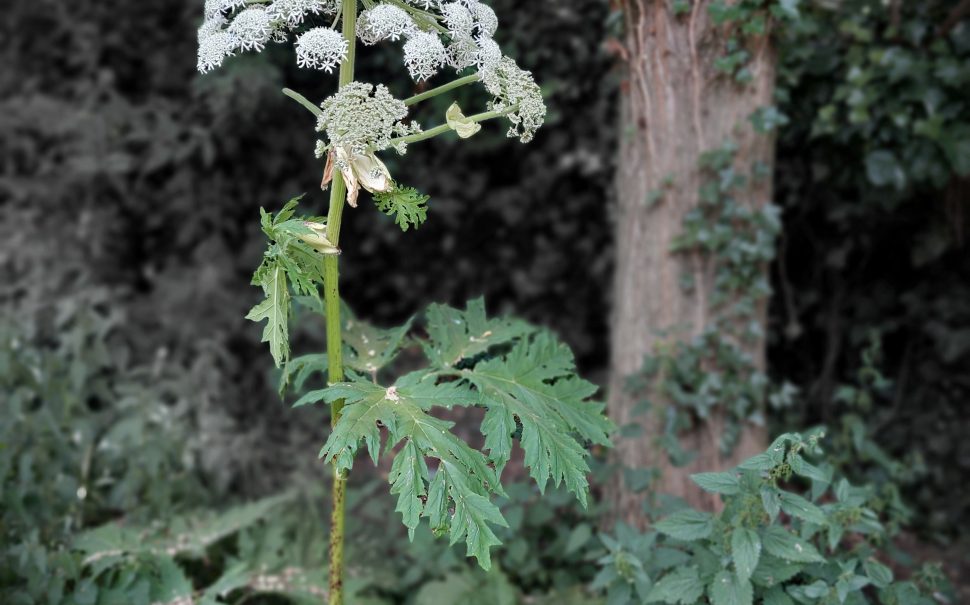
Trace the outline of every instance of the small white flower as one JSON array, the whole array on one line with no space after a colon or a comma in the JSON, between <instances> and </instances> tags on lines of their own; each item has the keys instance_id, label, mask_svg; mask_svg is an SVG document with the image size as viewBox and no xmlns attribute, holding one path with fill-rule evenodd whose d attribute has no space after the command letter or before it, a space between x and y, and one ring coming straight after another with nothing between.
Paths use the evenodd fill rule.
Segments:
<instances>
[{"instance_id":1,"label":"small white flower","mask_svg":"<svg viewBox=\"0 0 970 605\"><path fill-rule=\"evenodd\" d=\"M224 31L220 31L210 34L201 39L199 43L197 68L199 72L206 73L221 66L226 57L233 55L238 43L233 35Z\"/></svg>"},{"instance_id":2,"label":"small white flower","mask_svg":"<svg viewBox=\"0 0 970 605\"><path fill-rule=\"evenodd\" d=\"M448 59L447 51L437 34L429 32L418 32L411 36L404 46L404 62L410 74L414 80L419 82L430 78L436 74L438 69L446 63Z\"/></svg>"},{"instance_id":3,"label":"small white flower","mask_svg":"<svg viewBox=\"0 0 970 605\"><path fill-rule=\"evenodd\" d=\"M475 61L476 65L480 71L485 71L496 65L502 58L502 51L498 44L490 38L480 36L476 39L477 55Z\"/></svg>"},{"instance_id":4,"label":"small white flower","mask_svg":"<svg viewBox=\"0 0 970 605\"><path fill-rule=\"evenodd\" d=\"M498 28L498 19L496 14L492 8L482 3L477 3L472 7L472 11L475 21L475 26L481 36L493 37Z\"/></svg>"},{"instance_id":5,"label":"small white flower","mask_svg":"<svg viewBox=\"0 0 970 605\"><path fill-rule=\"evenodd\" d=\"M488 106L494 111L512 111L506 116L512 124L507 136L514 138L517 137L524 143L531 141L536 131L543 125L546 113L546 109L539 86L535 82L530 72L520 69L511 58L504 57L499 61L480 73L486 88L495 98Z\"/></svg>"},{"instance_id":6,"label":"small white flower","mask_svg":"<svg viewBox=\"0 0 970 605\"><path fill-rule=\"evenodd\" d=\"M348 43L341 33L327 27L319 27L310 30L299 36L295 44L298 66L305 68L321 69L329 73L343 61L348 51Z\"/></svg>"},{"instance_id":7,"label":"small white flower","mask_svg":"<svg viewBox=\"0 0 970 605\"><path fill-rule=\"evenodd\" d=\"M469 35L455 37L447 48L447 54L448 64L459 71L463 69L476 64L479 56L479 47L474 38Z\"/></svg>"},{"instance_id":8,"label":"small white flower","mask_svg":"<svg viewBox=\"0 0 970 605\"><path fill-rule=\"evenodd\" d=\"M361 13L358 19L357 29L360 40L367 45L372 45L384 40L396 41L404 36L416 33L418 29L412 18L408 15L406 11L396 6L387 4L380 4Z\"/></svg>"},{"instance_id":9,"label":"small white flower","mask_svg":"<svg viewBox=\"0 0 970 605\"><path fill-rule=\"evenodd\" d=\"M475 22L472 14L466 6L459 2L449 2L441 6L441 12L450 35L454 38L455 37L466 35L471 35Z\"/></svg>"},{"instance_id":10,"label":"small white flower","mask_svg":"<svg viewBox=\"0 0 970 605\"><path fill-rule=\"evenodd\" d=\"M266 9L259 7L249 7L238 13L233 19L228 28L229 33L236 37L242 50L254 50L261 51L270 39L273 32L272 21Z\"/></svg>"},{"instance_id":11,"label":"small white flower","mask_svg":"<svg viewBox=\"0 0 970 605\"><path fill-rule=\"evenodd\" d=\"M238 8L243 8L246 4L246 0L206 0L204 11L206 18L210 18L220 14L230 12Z\"/></svg>"},{"instance_id":12,"label":"small white flower","mask_svg":"<svg viewBox=\"0 0 970 605\"><path fill-rule=\"evenodd\" d=\"M206 19L198 31L198 39L200 43L205 38L215 33L222 31L227 22L224 16L220 13Z\"/></svg>"},{"instance_id":13,"label":"small white flower","mask_svg":"<svg viewBox=\"0 0 970 605\"><path fill-rule=\"evenodd\" d=\"M272 19L283 21L291 28L302 24L307 14L314 14L329 13L335 11L335 3L331 0L276 0L267 8L268 12Z\"/></svg>"},{"instance_id":14,"label":"small white flower","mask_svg":"<svg viewBox=\"0 0 970 605\"><path fill-rule=\"evenodd\" d=\"M418 7L424 10L428 10L432 8L439 3L439 0L405 0L410 4Z\"/></svg>"}]
</instances>

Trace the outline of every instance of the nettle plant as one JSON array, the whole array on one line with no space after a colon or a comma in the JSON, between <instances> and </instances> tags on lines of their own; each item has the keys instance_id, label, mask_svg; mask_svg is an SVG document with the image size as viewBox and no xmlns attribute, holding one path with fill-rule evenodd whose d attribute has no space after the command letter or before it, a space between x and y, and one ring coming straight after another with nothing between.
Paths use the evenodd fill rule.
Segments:
<instances>
[{"instance_id":1,"label":"nettle plant","mask_svg":"<svg viewBox=\"0 0 970 605\"><path fill-rule=\"evenodd\" d=\"M891 605L927 605L934 602L928 595L939 589L939 573L929 565L906 581L896 581L892 570L876 558L892 537L874 508L879 496L872 486L854 486L843 478L834 478L831 464L811 464L805 457L820 454L821 432L806 436L790 433L779 436L765 452L750 458L731 471L694 474L691 479L704 490L722 495L723 510L716 514L682 507L656 522L651 531L642 535L624 526L618 527L615 536L601 536L607 552L599 561L602 568L592 587L607 590L607 604L648 603L735 605L858 605L875 602Z\"/></svg>"},{"instance_id":2,"label":"nettle plant","mask_svg":"<svg viewBox=\"0 0 970 605\"><path fill-rule=\"evenodd\" d=\"M379 210L395 217L402 230L419 227L427 218L427 196L397 183L377 154L390 150L404 155L408 145L452 132L465 139L476 134L485 120L503 118L510 122L509 136L528 143L543 123L546 110L539 86L491 39L499 24L493 10L477 0L206 0L206 20L199 32L198 70L208 73L238 51L259 50L295 35L296 61L302 67L330 72L339 67L339 90L317 106L294 90L283 91L317 117L317 157L326 158L322 187L331 191L327 217L296 217L297 197L275 215L262 211L262 227L271 242L253 279L266 295L247 317L266 324L263 335L278 366L297 383L316 370L326 368L329 387L306 394L298 404L325 402L331 407L332 433L320 453L334 468L330 548L330 603L342 603L343 532L346 477L363 442L376 464L382 449L395 455L389 479L410 536L425 517L437 534L449 533L452 544L462 541L484 569L490 566L489 548L500 543L491 526L507 524L490 497L504 494L500 478L516 437L525 451L525 463L539 486L564 484L585 505L587 499L588 443L607 445L611 426L600 404L589 401L597 387L577 377L572 353L551 334L515 320L486 318L482 301L473 301L464 312L439 305L429 308L422 345L428 366L383 385L379 380L409 337L411 324L383 332L350 319L342 322L338 283L339 235L345 204L356 208L361 189L370 192ZM353 81L357 39L365 45L400 42L406 68L416 83L428 80L447 67L458 72L455 80L400 101L386 86ZM318 305L327 325L327 354L290 360L288 324L293 297ZM449 108L441 125L426 130L408 118L410 106L473 83L481 83L492 97L483 113L467 116L456 103ZM433 408L484 406L484 450L474 449L451 432L453 423L431 415Z\"/></svg>"}]
</instances>

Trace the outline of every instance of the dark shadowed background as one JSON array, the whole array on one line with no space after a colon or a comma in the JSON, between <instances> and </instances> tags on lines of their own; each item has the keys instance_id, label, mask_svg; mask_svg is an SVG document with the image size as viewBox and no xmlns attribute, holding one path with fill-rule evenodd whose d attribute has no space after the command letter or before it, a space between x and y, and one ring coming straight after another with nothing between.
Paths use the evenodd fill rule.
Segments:
<instances>
[{"instance_id":1,"label":"dark shadowed background","mask_svg":"<svg viewBox=\"0 0 970 605\"><path fill-rule=\"evenodd\" d=\"M6 0L0 31L0 335L8 351L8 387L18 384L9 358L51 355L65 392L79 393L69 408L102 411L117 397L157 402L185 428L177 436L188 445L176 455L161 445L157 464L183 467L187 456L211 499L264 495L321 470L316 457L326 420L321 410L291 410L276 394L277 376L260 341L260 327L242 318L260 295L249 282L263 251L258 208L273 210L302 192L305 207L324 212L312 117L279 92L286 85L318 101L331 93L336 79L297 69L285 48L235 58L204 79L194 71L201 0L66 2L58 0ZM970 502L970 414L970 261L967 253L970 158L970 33L964 25L943 49L928 41L936 15L914 6L899 37L881 36L881 16L822 11L782 37L778 108L787 118L779 133L776 188L785 223L774 267L769 332L769 373L798 387L795 406L776 411L773 422L804 427L824 423L852 438L857 424L874 427L879 448L859 455L906 461L898 476L914 515L913 532L936 544L965 536ZM483 294L492 313L512 313L554 329L575 350L582 373L602 385L607 371L613 235L612 178L618 136L614 106L622 81L609 45L621 23L604 0L550 0L537 18L520 2L497 0L491 4L505 20L495 39L541 82L551 113L533 144L522 146L493 124L470 143L438 138L391 160L391 171L431 196L429 222L406 234L368 203L346 213L342 243L342 293L356 313L382 325L397 324L432 302L460 303ZM388 83L398 97L412 93L413 84L378 48L361 49L358 80ZM322 349L324 325L308 320L294 337L298 353ZM129 478L129 499L144 498L143 479ZM484 105L485 97L461 90L462 107ZM928 104L939 109L940 123L916 118ZM423 111L441 114L449 102L441 99ZM860 381L867 382L867 396L853 394ZM155 431L147 420L140 440Z\"/></svg>"}]
</instances>

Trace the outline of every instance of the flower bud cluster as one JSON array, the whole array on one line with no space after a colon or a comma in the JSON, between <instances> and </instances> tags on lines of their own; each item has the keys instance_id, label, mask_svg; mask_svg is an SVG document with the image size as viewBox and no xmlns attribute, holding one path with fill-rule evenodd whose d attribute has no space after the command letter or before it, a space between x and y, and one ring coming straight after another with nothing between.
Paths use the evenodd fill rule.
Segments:
<instances>
[{"instance_id":1,"label":"flower bud cluster","mask_svg":"<svg viewBox=\"0 0 970 605\"><path fill-rule=\"evenodd\" d=\"M322 112L318 118L317 131L326 133L329 143L318 142L317 155L321 158L328 150L338 147L349 149L351 153L361 155L391 147L393 138L419 132L420 128L416 123L408 124L402 123L409 113L403 102L393 97L385 86L354 82L344 87L321 104Z\"/></svg>"},{"instance_id":2,"label":"flower bud cluster","mask_svg":"<svg viewBox=\"0 0 970 605\"><path fill-rule=\"evenodd\" d=\"M540 88L535 82L530 72L520 69L512 58L504 57L481 73L483 82L486 88L494 97L488 108L494 111L510 111L507 116L512 125L508 133L509 137L518 138L524 143L531 141L536 131L543 125L546 113L546 108Z\"/></svg>"}]
</instances>

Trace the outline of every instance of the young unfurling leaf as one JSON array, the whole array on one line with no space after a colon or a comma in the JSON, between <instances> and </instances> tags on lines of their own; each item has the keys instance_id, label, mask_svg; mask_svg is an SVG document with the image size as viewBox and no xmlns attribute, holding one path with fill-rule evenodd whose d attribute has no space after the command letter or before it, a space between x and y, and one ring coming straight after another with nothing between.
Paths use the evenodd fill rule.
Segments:
<instances>
[{"instance_id":1,"label":"young unfurling leaf","mask_svg":"<svg viewBox=\"0 0 970 605\"><path fill-rule=\"evenodd\" d=\"M396 224L405 232L411 227L418 228L427 220L427 203L430 197L419 193L417 189L395 185L389 192L375 192L373 196L378 209L386 215L395 217Z\"/></svg>"}]
</instances>

